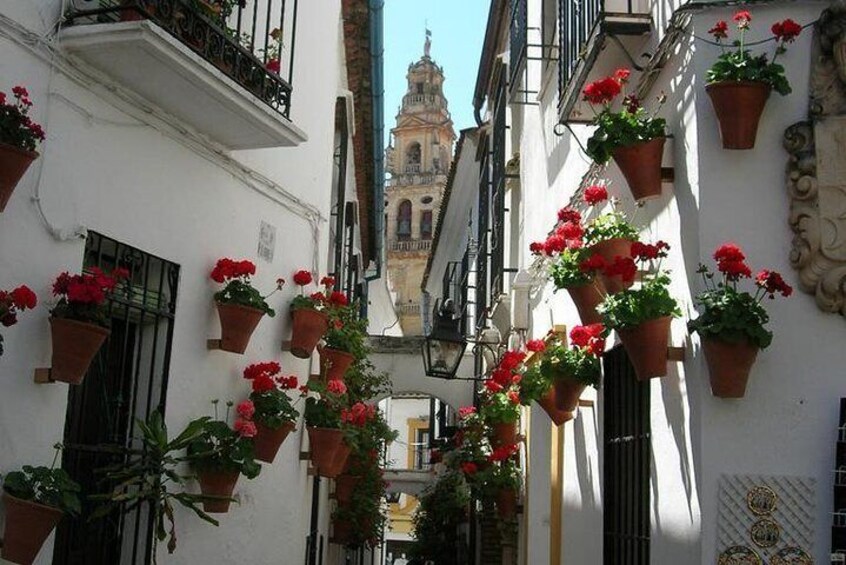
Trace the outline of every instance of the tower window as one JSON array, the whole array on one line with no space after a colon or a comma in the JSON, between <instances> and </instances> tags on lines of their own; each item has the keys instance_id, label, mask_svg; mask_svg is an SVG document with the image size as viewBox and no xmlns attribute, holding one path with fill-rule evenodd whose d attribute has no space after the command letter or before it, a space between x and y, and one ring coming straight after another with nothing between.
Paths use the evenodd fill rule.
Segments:
<instances>
[{"instance_id":1,"label":"tower window","mask_svg":"<svg viewBox=\"0 0 846 565\"><path fill-rule=\"evenodd\" d=\"M424 84L422 83L416 83L415 88L416 86L416 93L419 94L423 94L424 92Z\"/></svg>"},{"instance_id":2,"label":"tower window","mask_svg":"<svg viewBox=\"0 0 846 565\"><path fill-rule=\"evenodd\" d=\"M409 145L406 151L406 172L420 172L421 156L421 148L419 143L415 142Z\"/></svg>"},{"instance_id":3,"label":"tower window","mask_svg":"<svg viewBox=\"0 0 846 565\"><path fill-rule=\"evenodd\" d=\"M403 200L399 205L397 220L397 239L404 240L410 239L411 235L412 208L412 204L410 200Z\"/></svg>"},{"instance_id":4,"label":"tower window","mask_svg":"<svg viewBox=\"0 0 846 565\"><path fill-rule=\"evenodd\" d=\"M420 228L421 234L421 239L431 239L433 231L433 212L430 210L424 210L421 215L421 224Z\"/></svg>"}]
</instances>

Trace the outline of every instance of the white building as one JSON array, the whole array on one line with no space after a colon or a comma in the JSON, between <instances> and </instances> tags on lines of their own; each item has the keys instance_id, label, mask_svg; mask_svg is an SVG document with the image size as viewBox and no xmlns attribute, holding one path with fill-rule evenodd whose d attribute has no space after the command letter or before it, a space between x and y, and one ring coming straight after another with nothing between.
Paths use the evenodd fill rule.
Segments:
<instances>
[{"instance_id":1,"label":"white building","mask_svg":"<svg viewBox=\"0 0 846 565\"><path fill-rule=\"evenodd\" d=\"M371 305L369 319L375 328L389 326L394 316L381 280L382 154L381 2L250 0L227 20L227 28L251 35L239 45L187 0L143 0L139 3L78 0L31 0L0 2L0 92L24 84L36 103L31 116L49 132L40 156L19 185L0 220L0 289L26 284L38 293L40 305L3 333L7 352L0 358L0 474L27 464L50 465L54 443L65 442L64 466L87 487L93 486L93 471L107 460L96 447L128 445L135 420L164 405L170 430L181 430L188 421L210 413L212 399L239 401L250 392L240 373L251 361L280 360L286 373L305 379L317 369L279 348L291 332L288 305L296 290L289 278L298 268L337 276L339 289ZM276 461L251 482L242 477L235 492L240 501L215 529L179 508L176 519L179 547L172 556L160 544L160 563L340 563L342 550L329 542L329 481L317 488L300 453L308 449L302 427L286 441ZM49 305L52 280L62 271L74 273L99 264L127 266L133 273L134 300L111 303L112 335L82 386L33 383L34 369L50 365ZM207 339L220 336L209 271L219 257L248 258L259 266L254 285L268 293L282 276L290 283L269 300L278 316L262 320L244 356L207 349ZM36 563L112 564L149 563L150 532L141 519L114 525L65 520L42 550ZM265 71L267 37L275 27L282 29L279 73ZM148 19L127 17L135 4L150 10Z\"/></svg>"},{"instance_id":2,"label":"white building","mask_svg":"<svg viewBox=\"0 0 846 565\"><path fill-rule=\"evenodd\" d=\"M830 164L842 158L844 63L829 51L820 54L814 43L822 34L838 53L846 40L839 27L807 28L781 59L794 92L788 96L770 96L753 151L723 151L713 109L704 88L704 77L721 48L702 40L717 20L732 22L736 2L699 0L654 2L602 0L578 3L561 0L492 0L475 97L481 128L463 134L456 154L454 179L447 187L425 289L434 298L455 296L443 276L451 261L464 266L456 281L469 281L468 336L478 327L497 326L502 334L524 329L525 338L542 337L554 325L577 325L577 313L565 292L554 292L544 273L533 274L529 243L546 238L559 208L580 201L580 189L602 178L630 210L634 204L617 166L594 167L580 148L590 136L589 112L580 100L583 86L620 68L638 66L631 79L647 106L662 91L668 98L661 111L671 134L663 165L673 173L660 198L645 202L636 219L645 240L666 240L671 246L672 293L681 303L684 316L673 322L671 346L684 348L684 361L670 363L668 376L635 386L620 348L606 355L604 388L584 395L577 419L557 429L537 406L523 419L529 463L521 527L520 563L535 565L723 563L730 546L743 546L768 563L828 563L841 530L833 499L843 383L844 245L842 223L844 172ZM699 338L687 334L686 321L697 316L691 299L701 288L697 265L711 262L711 252L726 240L742 245L753 267L779 270L801 292L769 307L775 343L759 356L744 400L712 398ZM750 42L769 38L771 24L789 17L803 25L813 24L831 6L840 10L827 16L843 24L843 2L775 0L745 3L753 15ZM746 495L755 486L770 486L779 496L772 518L780 533L774 546L755 545L751 531L757 518L747 506ZM791 130L785 151L785 131L809 118L809 106L816 115L816 148ZM467 217L475 219L468 238Z\"/></svg>"}]
</instances>

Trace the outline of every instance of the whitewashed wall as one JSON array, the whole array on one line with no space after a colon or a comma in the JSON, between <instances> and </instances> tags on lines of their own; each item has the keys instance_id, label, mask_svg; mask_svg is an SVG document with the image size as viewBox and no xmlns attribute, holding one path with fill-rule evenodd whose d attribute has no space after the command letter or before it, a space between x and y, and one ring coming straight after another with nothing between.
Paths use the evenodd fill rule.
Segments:
<instances>
[{"instance_id":1,"label":"whitewashed wall","mask_svg":"<svg viewBox=\"0 0 846 565\"><path fill-rule=\"evenodd\" d=\"M9 21L0 21L0 92L22 82L29 88L36 106L32 115L49 133L40 158L18 187L0 222L0 289L28 283L41 300L37 311L24 313L18 326L4 330L7 352L0 360L0 474L26 464L50 464L53 443L62 439L68 384L37 385L32 382L32 369L50 365L50 343L47 321L50 285L54 276L63 270L80 271L83 251L83 240L56 241L46 230L29 198L39 180L43 210L53 226L67 231L81 225L181 265L166 421L173 431L181 429L189 420L209 413L211 398L241 400L250 390L239 374L249 362L278 359L286 371L307 378L309 364L280 351L279 344L291 334L287 306L295 291L292 284L269 300L278 317L261 321L245 356L206 350L205 339L219 336L219 326L211 295L218 289L207 276L218 257L250 258L258 263L257 288L270 290L279 276L289 279L295 270L314 266L325 273L328 263L328 224L332 176L335 98L346 88L339 0L300 3L291 119L310 139L299 147L236 152L231 157L259 172L322 213L319 239L313 240L310 225L296 208L289 209L244 182L218 159L207 159L182 140L139 121L131 107L124 112L114 99L79 86L7 37ZM251 482L241 478L236 492L241 499L216 529L181 511L176 515L180 546L174 556L160 556L168 563L287 563L290 556L303 559L312 494L304 462L299 461L302 433L300 429L285 442L274 466L265 465L261 475ZM60 0L1 0L0 14L38 35L45 35L60 15ZM263 219L278 229L273 264L256 259L259 227ZM321 531L327 533L329 511L325 480L321 505ZM43 550L37 563L51 562L52 539ZM348 173L347 194L355 195L353 170Z\"/></svg>"}]
</instances>

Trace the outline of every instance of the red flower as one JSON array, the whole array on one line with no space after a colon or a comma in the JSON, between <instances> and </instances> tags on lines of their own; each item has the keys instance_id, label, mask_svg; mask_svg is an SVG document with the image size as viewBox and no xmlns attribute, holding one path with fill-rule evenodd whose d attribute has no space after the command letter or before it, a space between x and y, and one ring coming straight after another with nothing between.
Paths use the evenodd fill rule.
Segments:
<instances>
[{"instance_id":1,"label":"red flower","mask_svg":"<svg viewBox=\"0 0 846 565\"><path fill-rule=\"evenodd\" d=\"M494 393L500 392L504 387L492 379L485 380L485 386L488 391Z\"/></svg>"},{"instance_id":2,"label":"red flower","mask_svg":"<svg viewBox=\"0 0 846 565\"><path fill-rule=\"evenodd\" d=\"M341 413L341 421L359 427L363 427L366 423L375 413L375 408L369 407L362 402L358 402L349 409L343 409Z\"/></svg>"},{"instance_id":3,"label":"red flower","mask_svg":"<svg viewBox=\"0 0 846 565\"><path fill-rule=\"evenodd\" d=\"M591 205L595 205L608 199L608 194L605 187L598 185L594 185L586 188L584 192L584 199L587 204Z\"/></svg>"},{"instance_id":4,"label":"red flower","mask_svg":"<svg viewBox=\"0 0 846 565\"><path fill-rule=\"evenodd\" d=\"M776 293L780 293L783 297L789 297L793 292L793 288L785 282L781 274L775 271L763 270L756 275L756 285L764 290L768 294L770 298L774 298Z\"/></svg>"},{"instance_id":5,"label":"red flower","mask_svg":"<svg viewBox=\"0 0 846 565\"><path fill-rule=\"evenodd\" d=\"M750 12L746 10L741 10L734 15L733 19L738 25L738 29L748 29L749 25L752 20L752 17Z\"/></svg>"},{"instance_id":6,"label":"red flower","mask_svg":"<svg viewBox=\"0 0 846 565\"><path fill-rule=\"evenodd\" d=\"M715 252L713 256L717 263L718 270L724 274L730 280L736 280L751 277L751 271L744 261L746 257L737 244L727 243L719 247Z\"/></svg>"},{"instance_id":7,"label":"red flower","mask_svg":"<svg viewBox=\"0 0 846 565\"><path fill-rule=\"evenodd\" d=\"M582 218L580 213L576 210L568 206L563 208L558 211L558 217L559 221L565 222L569 222L577 224L581 222Z\"/></svg>"},{"instance_id":8,"label":"red flower","mask_svg":"<svg viewBox=\"0 0 846 565\"><path fill-rule=\"evenodd\" d=\"M243 377L246 379L254 379L262 375L273 376L281 372L281 367L279 363L274 361L269 362L257 363L246 366L243 372Z\"/></svg>"},{"instance_id":9,"label":"red flower","mask_svg":"<svg viewBox=\"0 0 846 565\"><path fill-rule=\"evenodd\" d=\"M539 255L543 254L544 250L544 243L540 242L532 242L529 247L530 252L534 255Z\"/></svg>"},{"instance_id":10,"label":"red flower","mask_svg":"<svg viewBox=\"0 0 846 565\"><path fill-rule=\"evenodd\" d=\"M29 94L26 88L22 86L15 86L12 90L15 97L19 99L29 97Z\"/></svg>"},{"instance_id":11,"label":"red flower","mask_svg":"<svg viewBox=\"0 0 846 565\"><path fill-rule=\"evenodd\" d=\"M326 297L323 293L319 292L315 292L310 295L309 296L310 299L318 304L326 301Z\"/></svg>"},{"instance_id":12,"label":"red flower","mask_svg":"<svg viewBox=\"0 0 846 565\"><path fill-rule=\"evenodd\" d=\"M623 83L627 82L630 76L631 72L628 68L621 68L616 70L614 74L614 78L619 82Z\"/></svg>"},{"instance_id":13,"label":"red flower","mask_svg":"<svg viewBox=\"0 0 846 565\"><path fill-rule=\"evenodd\" d=\"M718 263L723 262L744 261L746 258L740 247L733 243L726 243L717 248L713 255L713 257Z\"/></svg>"},{"instance_id":14,"label":"red flower","mask_svg":"<svg viewBox=\"0 0 846 565\"><path fill-rule=\"evenodd\" d=\"M271 391L276 389L276 385L274 379L270 375L266 374L262 374L255 377L252 381L252 387L254 392L258 393L262 393Z\"/></svg>"},{"instance_id":15,"label":"red flower","mask_svg":"<svg viewBox=\"0 0 846 565\"><path fill-rule=\"evenodd\" d=\"M338 395L342 395L346 394L347 390L346 386L343 382L338 379L333 379L328 382L327 387L327 391L333 394Z\"/></svg>"},{"instance_id":16,"label":"red flower","mask_svg":"<svg viewBox=\"0 0 846 565\"><path fill-rule=\"evenodd\" d=\"M436 449L432 449L430 453L430 464L434 464L441 463L443 459L443 455L440 451Z\"/></svg>"},{"instance_id":17,"label":"red flower","mask_svg":"<svg viewBox=\"0 0 846 565\"><path fill-rule=\"evenodd\" d=\"M335 278L330 276L326 276L321 279L320 284L325 287L329 288L330 287L334 287L335 283Z\"/></svg>"},{"instance_id":18,"label":"red flower","mask_svg":"<svg viewBox=\"0 0 846 565\"><path fill-rule=\"evenodd\" d=\"M516 391L512 390L507 391L507 396L511 403L515 404L515 405L520 403L520 399L519 395Z\"/></svg>"},{"instance_id":19,"label":"red flower","mask_svg":"<svg viewBox=\"0 0 846 565\"><path fill-rule=\"evenodd\" d=\"M584 260L579 264L579 268L581 272L586 273L597 272L595 271L603 270L606 266L604 258L597 254L595 254L588 258Z\"/></svg>"},{"instance_id":20,"label":"red flower","mask_svg":"<svg viewBox=\"0 0 846 565\"><path fill-rule=\"evenodd\" d=\"M459 415L460 419L464 419L476 413L476 406L465 406L459 408Z\"/></svg>"},{"instance_id":21,"label":"red flower","mask_svg":"<svg viewBox=\"0 0 846 565\"><path fill-rule=\"evenodd\" d=\"M714 36L717 40L724 39L728 37L728 26L727 22L721 20L716 23L714 27L709 30L708 33Z\"/></svg>"},{"instance_id":22,"label":"red flower","mask_svg":"<svg viewBox=\"0 0 846 565\"><path fill-rule=\"evenodd\" d=\"M267 70L274 73L279 74L281 68L281 64L279 60L274 58L267 61L266 66L265 64Z\"/></svg>"},{"instance_id":23,"label":"red flower","mask_svg":"<svg viewBox=\"0 0 846 565\"><path fill-rule=\"evenodd\" d=\"M329 297L329 303L335 306L348 306L348 299L346 295L342 292L338 291L333 291Z\"/></svg>"},{"instance_id":24,"label":"red flower","mask_svg":"<svg viewBox=\"0 0 846 565\"><path fill-rule=\"evenodd\" d=\"M251 438L257 436L257 429L255 423L249 421L240 419L235 421L233 428L241 437Z\"/></svg>"},{"instance_id":25,"label":"red flower","mask_svg":"<svg viewBox=\"0 0 846 565\"><path fill-rule=\"evenodd\" d=\"M31 309L35 308L37 304L37 297L35 293L25 285L23 285L10 292L10 298L15 307L20 310Z\"/></svg>"},{"instance_id":26,"label":"red flower","mask_svg":"<svg viewBox=\"0 0 846 565\"><path fill-rule=\"evenodd\" d=\"M544 340L540 339L536 339L528 342L526 345L527 350L537 353L542 352L546 349L546 344Z\"/></svg>"},{"instance_id":27,"label":"red flower","mask_svg":"<svg viewBox=\"0 0 846 565\"><path fill-rule=\"evenodd\" d=\"M516 443L495 448L487 458L489 462L498 462L507 460L519 451L519 447Z\"/></svg>"},{"instance_id":28,"label":"red flower","mask_svg":"<svg viewBox=\"0 0 846 565\"><path fill-rule=\"evenodd\" d=\"M669 245L662 241L660 241L653 245L644 244L640 242L633 242L631 248L631 255L634 259L642 261L653 260L658 258L667 256L666 250L669 250Z\"/></svg>"},{"instance_id":29,"label":"red flower","mask_svg":"<svg viewBox=\"0 0 846 565\"><path fill-rule=\"evenodd\" d=\"M313 280L312 274L306 270L300 270L295 273L293 277L294 283L300 286L304 286L310 284Z\"/></svg>"},{"instance_id":30,"label":"red flower","mask_svg":"<svg viewBox=\"0 0 846 565\"><path fill-rule=\"evenodd\" d=\"M620 82L613 77L607 77L586 85L583 92L584 100L592 104L605 104L611 102L615 97L619 95L622 90Z\"/></svg>"},{"instance_id":31,"label":"red flower","mask_svg":"<svg viewBox=\"0 0 846 565\"><path fill-rule=\"evenodd\" d=\"M785 43L794 41L802 32L803 27L793 20L788 18L782 22L778 22L772 26L772 32L777 39Z\"/></svg>"},{"instance_id":32,"label":"red flower","mask_svg":"<svg viewBox=\"0 0 846 565\"><path fill-rule=\"evenodd\" d=\"M68 289L71 278L70 274L67 272L62 272L56 279L53 285L53 294L56 296L64 295L67 294Z\"/></svg>"},{"instance_id":33,"label":"red flower","mask_svg":"<svg viewBox=\"0 0 846 565\"><path fill-rule=\"evenodd\" d=\"M255 412L255 407L252 401L248 399L249 400L245 400L239 404L236 409L237 414L242 418L246 420L251 420Z\"/></svg>"},{"instance_id":34,"label":"red flower","mask_svg":"<svg viewBox=\"0 0 846 565\"><path fill-rule=\"evenodd\" d=\"M216 264L209 277L216 282L223 283L229 280L237 278L245 278L254 275L256 271L255 264L247 260L237 261L227 258L221 258Z\"/></svg>"},{"instance_id":35,"label":"red flower","mask_svg":"<svg viewBox=\"0 0 846 565\"><path fill-rule=\"evenodd\" d=\"M292 375L288 377L277 377L276 381L282 388L286 390L290 390L294 389L298 387L298 377Z\"/></svg>"},{"instance_id":36,"label":"red flower","mask_svg":"<svg viewBox=\"0 0 846 565\"><path fill-rule=\"evenodd\" d=\"M602 336L605 328L602 324L597 323L584 326L575 326L570 333L570 339L573 346L579 348L586 348L590 354L598 356L604 352L605 346L605 340Z\"/></svg>"},{"instance_id":37,"label":"red flower","mask_svg":"<svg viewBox=\"0 0 846 565\"><path fill-rule=\"evenodd\" d=\"M474 475L478 470L477 465L472 462L463 462L461 465L461 470L467 475Z\"/></svg>"},{"instance_id":38,"label":"red flower","mask_svg":"<svg viewBox=\"0 0 846 565\"><path fill-rule=\"evenodd\" d=\"M566 241L575 240L580 240L584 234L584 230L580 224L571 222L566 222L556 229L556 235L563 237Z\"/></svg>"},{"instance_id":39,"label":"red flower","mask_svg":"<svg viewBox=\"0 0 846 565\"><path fill-rule=\"evenodd\" d=\"M3 325L5 327L9 327L15 325L17 322L17 315L13 312L6 312L0 319L0 325Z\"/></svg>"},{"instance_id":40,"label":"red flower","mask_svg":"<svg viewBox=\"0 0 846 565\"><path fill-rule=\"evenodd\" d=\"M553 234L547 238L547 239L544 243L544 252L548 255L552 255L555 253L559 253L565 250L567 245L567 240L563 237L557 234Z\"/></svg>"},{"instance_id":41,"label":"red flower","mask_svg":"<svg viewBox=\"0 0 846 565\"><path fill-rule=\"evenodd\" d=\"M302 395L306 395L308 394L310 389L309 388L307 384L300 386L298 390L300 391Z\"/></svg>"},{"instance_id":42,"label":"red flower","mask_svg":"<svg viewBox=\"0 0 846 565\"><path fill-rule=\"evenodd\" d=\"M522 363L525 358L526 354L520 351L508 351L504 353L499 365L499 367L508 371L511 371L515 369Z\"/></svg>"},{"instance_id":43,"label":"red flower","mask_svg":"<svg viewBox=\"0 0 846 565\"><path fill-rule=\"evenodd\" d=\"M624 283L629 283L634 281L637 271L637 265L631 257L624 257L616 256L613 263L606 266L603 272L607 277L619 276Z\"/></svg>"},{"instance_id":44,"label":"red flower","mask_svg":"<svg viewBox=\"0 0 846 565\"><path fill-rule=\"evenodd\" d=\"M508 386L511 382L511 371L500 367L494 370L491 375L492 380L498 384L502 386Z\"/></svg>"}]
</instances>

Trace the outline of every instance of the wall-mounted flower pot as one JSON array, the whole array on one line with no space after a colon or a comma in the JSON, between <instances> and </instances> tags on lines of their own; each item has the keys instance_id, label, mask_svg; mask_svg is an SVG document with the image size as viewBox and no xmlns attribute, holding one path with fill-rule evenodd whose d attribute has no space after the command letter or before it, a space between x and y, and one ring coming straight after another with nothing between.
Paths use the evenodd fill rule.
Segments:
<instances>
[{"instance_id":1,"label":"wall-mounted flower pot","mask_svg":"<svg viewBox=\"0 0 846 565\"><path fill-rule=\"evenodd\" d=\"M308 427L307 430L309 438L310 450L310 455L312 464L320 476L328 476L327 473L333 473L336 453L343 444L344 436L343 432L339 429Z\"/></svg>"},{"instance_id":2,"label":"wall-mounted flower pot","mask_svg":"<svg viewBox=\"0 0 846 565\"><path fill-rule=\"evenodd\" d=\"M296 429L294 422L287 422L277 429L270 428L256 421L257 435L253 438L255 459L272 464L281 445L290 433Z\"/></svg>"},{"instance_id":3,"label":"wall-mounted flower pot","mask_svg":"<svg viewBox=\"0 0 846 565\"><path fill-rule=\"evenodd\" d=\"M566 422L574 419L574 414L560 409L556 406L555 397L555 387L550 387L546 394L538 400L538 403L548 415L552 421L556 426L560 426Z\"/></svg>"},{"instance_id":4,"label":"wall-mounted flower pot","mask_svg":"<svg viewBox=\"0 0 846 565\"><path fill-rule=\"evenodd\" d=\"M292 310L293 324L293 329L290 349L292 354L296 357L305 359L309 358L320 340L328 329L328 315L322 312L309 308L297 308Z\"/></svg>"},{"instance_id":5,"label":"wall-mounted flower pot","mask_svg":"<svg viewBox=\"0 0 846 565\"><path fill-rule=\"evenodd\" d=\"M512 489L502 489L497 492L496 497L496 504L497 514L500 519L507 520L513 518L516 514L518 496L516 491Z\"/></svg>"},{"instance_id":6,"label":"wall-mounted flower pot","mask_svg":"<svg viewBox=\"0 0 846 565\"><path fill-rule=\"evenodd\" d=\"M234 304L226 304L217 302L217 306L221 327L220 349L231 352L241 354L245 352L253 333L264 315L262 310Z\"/></svg>"},{"instance_id":7,"label":"wall-mounted flower pot","mask_svg":"<svg viewBox=\"0 0 846 565\"><path fill-rule=\"evenodd\" d=\"M355 358L352 354L342 351L330 348L319 348L320 358L321 376L324 381L337 380L343 381L346 372L355 360Z\"/></svg>"},{"instance_id":8,"label":"wall-mounted flower pot","mask_svg":"<svg viewBox=\"0 0 846 565\"><path fill-rule=\"evenodd\" d=\"M339 506L346 506L351 502L353 494L361 480L361 477L347 474L342 474L336 477L335 498Z\"/></svg>"},{"instance_id":9,"label":"wall-mounted flower pot","mask_svg":"<svg viewBox=\"0 0 846 565\"><path fill-rule=\"evenodd\" d=\"M0 143L0 212L3 212L15 188L32 163L40 155L36 152L32 152L23 150L4 143Z\"/></svg>"},{"instance_id":10,"label":"wall-mounted flower pot","mask_svg":"<svg viewBox=\"0 0 846 565\"><path fill-rule=\"evenodd\" d=\"M15 563L28 565L34 561L41 549L44 543L63 516L63 512L56 508L20 499L4 492L2 497L5 510L5 527L2 548L0 555L5 560Z\"/></svg>"},{"instance_id":11,"label":"wall-mounted flower pot","mask_svg":"<svg viewBox=\"0 0 846 565\"><path fill-rule=\"evenodd\" d=\"M580 319L583 325L598 323L602 321L601 315L597 313L596 308L604 300L604 286L602 281L597 277L593 282L578 286L570 287L566 289L575 305L579 314Z\"/></svg>"},{"instance_id":12,"label":"wall-mounted flower pot","mask_svg":"<svg viewBox=\"0 0 846 565\"><path fill-rule=\"evenodd\" d=\"M754 148L760 119L772 89L768 84L757 82L726 81L707 85L706 90L710 97L719 122L723 149L744 150Z\"/></svg>"},{"instance_id":13,"label":"wall-mounted flower pot","mask_svg":"<svg viewBox=\"0 0 846 565\"><path fill-rule=\"evenodd\" d=\"M236 471L202 471L197 473L200 489L203 496L209 498L203 500L203 507L205 512L210 513L228 513L234 489L238 480L240 473Z\"/></svg>"},{"instance_id":14,"label":"wall-mounted flower pot","mask_svg":"<svg viewBox=\"0 0 846 565\"><path fill-rule=\"evenodd\" d=\"M575 379L567 377L557 378L553 381L553 388L555 392L555 406L560 410L571 413L577 409L579 398L586 388L587 385Z\"/></svg>"},{"instance_id":15,"label":"wall-mounted flower pot","mask_svg":"<svg viewBox=\"0 0 846 565\"><path fill-rule=\"evenodd\" d=\"M709 373L712 395L721 398L744 398L751 369L756 360L759 349L747 341L732 343L713 338L703 338L702 342Z\"/></svg>"},{"instance_id":16,"label":"wall-mounted flower pot","mask_svg":"<svg viewBox=\"0 0 846 565\"><path fill-rule=\"evenodd\" d=\"M668 345L672 318L668 316L647 321L635 327L616 330L634 368L638 379L642 381L667 375Z\"/></svg>"},{"instance_id":17,"label":"wall-mounted flower pot","mask_svg":"<svg viewBox=\"0 0 846 565\"><path fill-rule=\"evenodd\" d=\"M613 157L626 180L634 199L638 201L661 196L662 188L662 160L666 137L659 137L646 142L617 148L613 153Z\"/></svg>"},{"instance_id":18,"label":"wall-mounted flower pot","mask_svg":"<svg viewBox=\"0 0 846 565\"><path fill-rule=\"evenodd\" d=\"M624 238L613 238L595 244L590 248L593 253L602 257L607 264L613 263L616 257L631 257L631 251L632 241ZM608 277L600 273L599 278L605 291L609 294L616 294L632 286L634 280L625 282L619 277Z\"/></svg>"},{"instance_id":19,"label":"wall-mounted flower pot","mask_svg":"<svg viewBox=\"0 0 846 565\"><path fill-rule=\"evenodd\" d=\"M492 435L490 440L493 447L500 447L508 445L514 445L517 441L517 426L516 422L511 422L507 423L500 423L492 424Z\"/></svg>"},{"instance_id":20,"label":"wall-mounted flower pot","mask_svg":"<svg viewBox=\"0 0 846 565\"><path fill-rule=\"evenodd\" d=\"M345 441L342 441L335 452L332 462L329 468L324 471L323 476L330 478L336 478L344 471L349 457L352 451L351 447L348 446Z\"/></svg>"},{"instance_id":21,"label":"wall-mounted flower pot","mask_svg":"<svg viewBox=\"0 0 846 565\"><path fill-rule=\"evenodd\" d=\"M60 318L50 318L52 345L52 359L50 377L53 380L77 385L81 383L94 358L109 335L111 331L98 325Z\"/></svg>"}]
</instances>

